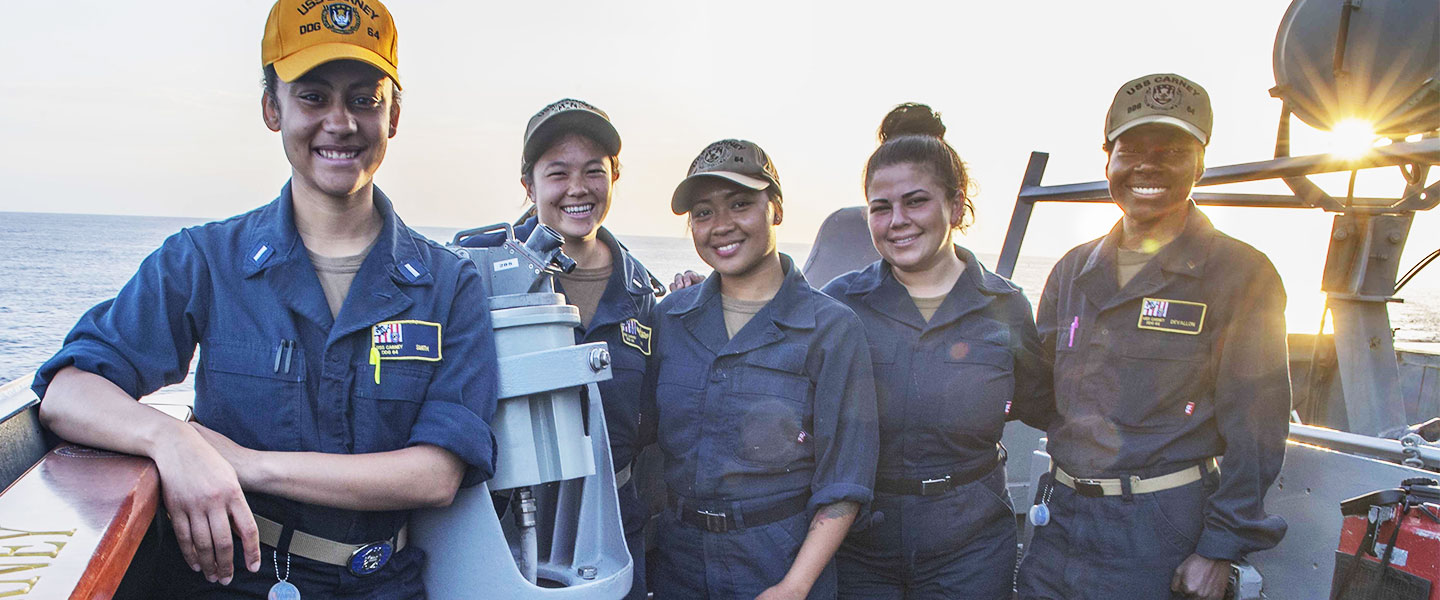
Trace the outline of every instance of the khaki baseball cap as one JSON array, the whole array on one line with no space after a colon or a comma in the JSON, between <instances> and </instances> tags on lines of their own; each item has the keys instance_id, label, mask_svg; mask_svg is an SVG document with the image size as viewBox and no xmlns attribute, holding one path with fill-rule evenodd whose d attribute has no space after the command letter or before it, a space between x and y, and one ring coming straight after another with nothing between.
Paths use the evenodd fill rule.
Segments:
<instances>
[{"instance_id":1,"label":"khaki baseball cap","mask_svg":"<svg viewBox=\"0 0 1440 600\"><path fill-rule=\"evenodd\" d=\"M270 11L262 41L262 66L273 66L281 81L292 81L318 66L331 61L346 59L360 61L381 70L399 86L397 44L397 34L390 12L377 0L278 0Z\"/></svg>"},{"instance_id":2,"label":"khaki baseball cap","mask_svg":"<svg viewBox=\"0 0 1440 600\"><path fill-rule=\"evenodd\" d=\"M1135 127L1150 123L1161 123L1177 127L1191 134L1204 145L1208 145L1213 119L1209 96L1203 87L1184 77L1174 74L1152 74L1129 81L1117 92L1108 113L1105 126L1106 140L1112 142L1125 132Z\"/></svg>"},{"instance_id":3,"label":"khaki baseball cap","mask_svg":"<svg viewBox=\"0 0 1440 600\"><path fill-rule=\"evenodd\" d=\"M694 201L691 192L697 181L704 178L720 178L757 191L773 187L777 201L781 194L777 170L768 156L757 144L746 140L728 139L715 142L706 147L691 163L686 177L677 187L672 196L672 212L677 215L686 214Z\"/></svg>"},{"instance_id":4,"label":"khaki baseball cap","mask_svg":"<svg viewBox=\"0 0 1440 600\"><path fill-rule=\"evenodd\" d=\"M604 111L584 101L566 98L547 105L530 119L525 130L522 152L522 165L532 165L557 138L568 132L582 133L596 142L611 156L619 155L622 139Z\"/></svg>"}]
</instances>

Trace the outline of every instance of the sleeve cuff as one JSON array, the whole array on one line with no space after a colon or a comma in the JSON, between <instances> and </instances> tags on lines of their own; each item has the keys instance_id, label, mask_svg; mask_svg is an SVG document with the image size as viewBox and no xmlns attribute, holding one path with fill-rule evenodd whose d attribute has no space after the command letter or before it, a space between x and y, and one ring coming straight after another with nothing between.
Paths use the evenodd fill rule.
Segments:
<instances>
[{"instance_id":1,"label":"sleeve cuff","mask_svg":"<svg viewBox=\"0 0 1440 600\"><path fill-rule=\"evenodd\" d=\"M1242 542L1229 534L1212 529L1206 528L1202 533L1194 553L1209 559L1236 562L1243 560L1245 553Z\"/></svg>"},{"instance_id":2,"label":"sleeve cuff","mask_svg":"<svg viewBox=\"0 0 1440 600\"><path fill-rule=\"evenodd\" d=\"M496 451L496 444L490 426L480 417L461 404L441 401L430 401L423 404L412 430L407 445L428 444L443 448L453 453L468 465L460 487L469 487L489 479L494 475Z\"/></svg>"},{"instance_id":3,"label":"sleeve cuff","mask_svg":"<svg viewBox=\"0 0 1440 600\"><path fill-rule=\"evenodd\" d=\"M73 366L83 371L103 377L119 387L133 398L138 396L138 375L126 360L103 344L87 340L76 340L64 345L61 350L47 361L37 370L31 386L33 392L43 401L47 389L56 374L66 367Z\"/></svg>"},{"instance_id":4,"label":"sleeve cuff","mask_svg":"<svg viewBox=\"0 0 1440 600\"><path fill-rule=\"evenodd\" d=\"M871 489L861 485L850 483L832 483L824 486L813 492L808 503L808 508L813 512L819 507L843 501L857 502L863 506L868 505L874 496Z\"/></svg>"}]
</instances>

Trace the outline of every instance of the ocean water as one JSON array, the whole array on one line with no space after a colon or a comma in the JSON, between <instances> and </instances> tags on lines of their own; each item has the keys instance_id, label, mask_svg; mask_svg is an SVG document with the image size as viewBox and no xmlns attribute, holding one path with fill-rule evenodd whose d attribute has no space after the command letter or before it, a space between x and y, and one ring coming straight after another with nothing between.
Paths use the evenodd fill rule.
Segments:
<instances>
[{"instance_id":1,"label":"ocean water","mask_svg":"<svg viewBox=\"0 0 1440 600\"><path fill-rule=\"evenodd\" d=\"M141 261L170 235L184 227L201 223L203 219L0 212L0 294L0 383L28 375L53 354L77 319L92 306L113 296L133 274ZM626 235L621 240L663 282L669 282L674 273L688 269L708 273L687 238ZM1415 342L1440 342L1440 293L1407 293L1405 304L1391 304L1392 325L1397 328L1397 340ZM1035 304L1056 257L1026 257L1021 258L1014 279L1024 290ZM781 249L802 265L809 253L809 244L781 244ZM418 227L423 234L447 242L458 228ZM992 266L996 256L980 254L981 260ZM184 392L189 385L183 384L173 391Z\"/></svg>"}]
</instances>

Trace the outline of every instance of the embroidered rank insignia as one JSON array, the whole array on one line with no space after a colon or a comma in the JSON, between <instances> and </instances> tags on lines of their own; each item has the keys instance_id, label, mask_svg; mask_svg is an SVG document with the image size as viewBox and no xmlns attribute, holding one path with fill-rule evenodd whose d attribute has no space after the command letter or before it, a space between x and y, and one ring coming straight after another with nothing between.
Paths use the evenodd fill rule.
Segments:
<instances>
[{"instance_id":1,"label":"embroidered rank insignia","mask_svg":"<svg viewBox=\"0 0 1440 600\"><path fill-rule=\"evenodd\" d=\"M1137 328L1192 335L1198 335L1202 331L1207 305L1202 303L1167 299L1143 298L1141 305Z\"/></svg>"},{"instance_id":2,"label":"embroidered rank insignia","mask_svg":"<svg viewBox=\"0 0 1440 600\"><path fill-rule=\"evenodd\" d=\"M638 350L645 356L651 356L651 349L652 329L642 324L635 317L620 323L621 342Z\"/></svg>"}]
</instances>

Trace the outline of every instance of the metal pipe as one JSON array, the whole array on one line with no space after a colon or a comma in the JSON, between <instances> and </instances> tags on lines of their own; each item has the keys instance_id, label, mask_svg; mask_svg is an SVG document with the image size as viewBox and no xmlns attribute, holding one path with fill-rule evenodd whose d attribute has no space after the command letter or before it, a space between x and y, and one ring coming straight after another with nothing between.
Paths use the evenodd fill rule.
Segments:
<instances>
[{"instance_id":1,"label":"metal pipe","mask_svg":"<svg viewBox=\"0 0 1440 600\"><path fill-rule=\"evenodd\" d=\"M537 583L538 554L538 544L536 527L537 521L536 516L537 506L531 486L526 486L517 489L518 509L515 513L515 517L519 540L519 554L517 558L517 565L523 577L532 584Z\"/></svg>"},{"instance_id":2,"label":"metal pipe","mask_svg":"<svg viewBox=\"0 0 1440 600\"><path fill-rule=\"evenodd\" d=\"M1290 423L1289 441L1304 443L1338 451L1362 455L1399 464L1410 456L1405 452L1406 446L1401 441L1351 433L1325 428ZM1440 447L1428 443L1413 446L1427 469L1440 470Z\"/></svg>"}]
</instances>

